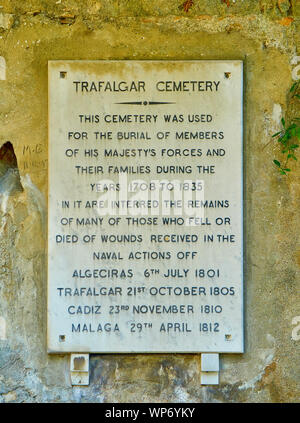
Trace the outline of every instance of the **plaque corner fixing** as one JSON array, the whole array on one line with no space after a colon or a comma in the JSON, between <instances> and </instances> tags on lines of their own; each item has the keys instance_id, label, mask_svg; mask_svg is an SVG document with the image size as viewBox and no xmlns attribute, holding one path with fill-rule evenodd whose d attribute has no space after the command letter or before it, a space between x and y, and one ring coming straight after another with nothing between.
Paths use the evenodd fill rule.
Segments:
<instances>
[{"instance_id":1,"label":"plaque corner fixing","mask_svg":"<svg viewBox=\"0 0 300 423\"><path fill-rule=\"evenodd\" d=\"M201 356L201 385L218 385L219 383L219 372L220 368L219 359L219 354L217 353L202 353Z\"/></svg>"},{"instance_id":2,"label":"plaque corner fixing","mask_svg":"<svg viewBox=\"0 0 300 423\"><path fill-rule=\"evenodd\" d=\"M74 386L88 386L89 384L89 354L81 353L70 354L70 367L71 385Z\"/></svg>"}]
</instances>

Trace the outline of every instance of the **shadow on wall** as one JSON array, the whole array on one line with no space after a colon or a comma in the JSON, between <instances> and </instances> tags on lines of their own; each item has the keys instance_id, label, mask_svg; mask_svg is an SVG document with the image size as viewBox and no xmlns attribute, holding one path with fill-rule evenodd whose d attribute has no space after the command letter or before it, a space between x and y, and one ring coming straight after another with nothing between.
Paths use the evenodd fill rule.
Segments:
<instances>
[{"instance_id":1,"label":"shadow on wall","mask_svg":"<svg viewBox=\"0 0 300 423\"><path fill-rule=\"evenodd\" d=\"M18 192L22 192L23 188L20 180L20 176L16 157L14 152L13 145L9 142L4 143L0 149L0 195L12 195Z\"/></svg>"}]
</instances>

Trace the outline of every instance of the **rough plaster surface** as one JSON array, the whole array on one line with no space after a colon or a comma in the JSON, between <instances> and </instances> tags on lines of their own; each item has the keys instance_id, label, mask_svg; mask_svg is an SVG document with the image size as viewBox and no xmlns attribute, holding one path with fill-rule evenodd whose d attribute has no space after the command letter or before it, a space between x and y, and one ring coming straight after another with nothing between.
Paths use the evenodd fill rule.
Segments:
<instances>
[{"instance_id":1,"label":"rough plaster surface","mask_svg":"<svg viewBox=\"0 0 300 423\"><path fill-rule=\"evenodd\" d=\"M295 161L291 175L280 177L271 160L280 154L278 146L270 140L272 134L280 128L281 115L290 116L297 114L297 103L288 104L287 95L299 56L299 2L284 0L243 0L229 1L229 6L221 0L196 0L188 13L183 10L181 1L145 0L120 1L64 0L3 0L0 5L0 54L6 62L6 80L0 78L0 146L10 140L15 152L19 168L9 166L9 175L0 166L0 402L272 402L297 402L299 398L300 378L299 371L299 341L296 316L300 316L299 288L299 268L300 264L299 231L300 172ZM221 355L220 386L200 386L201 355L91 355L90 360L90 387L71 387L68 356L48 356L46 352L46 314L47 116L47 61L60 59L161 59L237 59L245 61L245 118L244 139L245 167L245 355Z\"/></svg>"}]
</instances>

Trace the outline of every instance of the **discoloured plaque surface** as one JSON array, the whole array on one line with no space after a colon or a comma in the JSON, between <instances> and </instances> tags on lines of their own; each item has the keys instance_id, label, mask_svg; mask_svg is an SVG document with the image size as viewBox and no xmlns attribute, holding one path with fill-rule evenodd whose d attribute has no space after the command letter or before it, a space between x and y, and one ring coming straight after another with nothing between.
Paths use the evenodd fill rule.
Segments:
<instances>
[{"instance_id":1,"label":"discoloured plaque surface","mask_svg":"<svg viewBox=\"0 0 300 423\"><path fill-rule=\"evenodd\" d=\"M242 278L242 61L129 62L107 62L49 61L49 167L48 322L48 352L243 352ZM125 184L130 187L123 193L121 185Z\"/></svg>"}]
</instances>

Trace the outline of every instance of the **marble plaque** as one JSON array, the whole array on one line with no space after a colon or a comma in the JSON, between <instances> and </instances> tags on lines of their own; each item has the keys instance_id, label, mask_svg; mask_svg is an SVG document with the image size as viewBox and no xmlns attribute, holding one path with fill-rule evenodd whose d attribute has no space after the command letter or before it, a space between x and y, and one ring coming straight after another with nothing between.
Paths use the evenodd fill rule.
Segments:
<instances>
[{"instance_id":1,"label":"marble plaque","mask_svg":"<svg viewBox=\"0 0 300 423\"><path fill-rule=\"evenodd\" d=\"M50 61L49 66L49 152L48 247L48 353L75 352L99 353L176 352L243 352L243 212L242 113L243 67L241 61Z\"/></svg>"}]
</instances>

